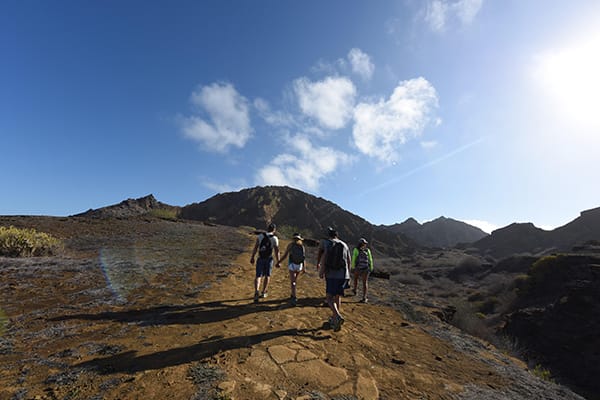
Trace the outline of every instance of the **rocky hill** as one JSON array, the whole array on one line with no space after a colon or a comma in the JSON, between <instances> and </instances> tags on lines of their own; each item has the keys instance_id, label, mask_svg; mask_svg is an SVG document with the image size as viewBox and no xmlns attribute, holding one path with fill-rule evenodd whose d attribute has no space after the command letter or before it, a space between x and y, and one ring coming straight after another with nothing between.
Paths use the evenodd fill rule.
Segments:
<instances>
[{"instance_id":1,"label":"rocky hill","mask_svg":"<svg viewBox=\"0 0 600 400\"><path fill-rule=\"evenodd\" d=\"M434 220L421 224L412 217L399 224L395 224L387 227L393 232L401 233L413 240L419 245L427 247L438 247L443 248L452 247L460 243L470 243L475 242L489 235L477 227L475 227L463 222L448 218L442 216Z\"/></svg>"},{"instance_id":2,"label":"rocky hill","mask_svg":"<svg viewBox=\"0 0 600 400\"><path fill-rule=\"evenodd\" d=\"M167 214L175 216L178 213L179 207L173 206L157 201L151 193L150 195L135 199L128 199L116 204L96 209L91 209L83 213L78 214L74 216L97 218L125 218L147 214L153 212L157 213L164 212Z\"/></svg>"},{"instance_id":3,"label":"rocky hill","mask_svg":"<svg viewBox=\"0 0 600 400\"><path fill-rule=\"evenodd\" d=\"M351 245L358 242L359 237L365 237L377 251L389 255L399 255L411 252L418 246L404 235L393 232L383 227L373 225L364 219L341 208L335 204L322 198L313 196L299 190L287 187L270 186L245 189L238 192L219 194L205 201L181 207L180 217L184 219L204 221L231 226L247 226L263 228L270 222L276 223L278 227L301 232L306 237L322 238L328 226L335 226L341 238Z\"/></svg>"},{"instance_id":4,"label":"rocky hill","mask_svg":"<svg viewBox=\"0 0 600 400\"><path fill-rule=\"evenodd\" d=\"M507 321L503 331L518 341L524 350L525 356L548 367L556 374L563 377L563 381L577 388L591 399L600 399L600 384L597 379L600 374L600 286L600 257L594 255L564 254L541 258L534 263L529 270L527 279L521 283L518 300L512 308L516 309L506 317Z\"/></svg>"},{"instance_id":5,"label":"rocky hill","mask_svg":"<svg viewBox=\"0 0 600 400\"><path fill-rule=\"evenodd\" d=\"M547 254L556 251L570 251L574 246L581 245L591 240L600 240L600 207L582 212L579 217L565 225L548 232L536 227L530 223L515 223L495 231L491 235L467 246L479 249L483 253L499 258L507 257L518 253Z\"/></svg>"}]
</instances>

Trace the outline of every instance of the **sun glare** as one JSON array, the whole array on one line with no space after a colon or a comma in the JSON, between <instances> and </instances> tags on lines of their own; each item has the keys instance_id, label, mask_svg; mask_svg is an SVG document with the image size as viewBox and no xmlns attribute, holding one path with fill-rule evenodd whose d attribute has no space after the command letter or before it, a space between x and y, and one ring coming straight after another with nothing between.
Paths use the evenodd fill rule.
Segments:
<instances>
[{"instance_id":1,"label":"sun glare","mask_svg":"<svg viewBox=\"0 0 600 400\"><path fill-rule=\"evenodd\" d=\"M557 106L559 112L573 122L587 128L600 128L600 114L597 109L600 102L600 32L595 32L582 37L577 41L565 47L549 50L538 56L535 71L535 76L549 96L549 100Z\"/></svg>"}]
</instances>

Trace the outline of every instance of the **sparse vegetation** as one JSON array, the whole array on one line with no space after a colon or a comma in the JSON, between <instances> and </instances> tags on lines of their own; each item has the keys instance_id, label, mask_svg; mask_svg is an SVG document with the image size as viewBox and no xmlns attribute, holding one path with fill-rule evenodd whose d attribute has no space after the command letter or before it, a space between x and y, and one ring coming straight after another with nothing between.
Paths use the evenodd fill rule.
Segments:
<instances>
[{"instance_id":1,"label":"sparse vegetation","mask_svg":"<svg viewBox=\"0 0 600 400\"><path fill-rule=\"evenodd\" d=\"M151 216L167 220L177 220L178 216L178 210L174 208L173 209L161 208L155 208L157 209L153 209L147 213Z\"/></svg>"},{"instance_id":2,"label":"sparse vegetation","mask_svg":"<svg viewBox=\"0 0 600 400\"><path fill-rule=\"evenodd\" d=\"M288 239L292 238L294 233L299 233L305 238L310 238L314 236L312 232L305 230L303 230L295 226L283 225L277 225L277 235L279 238Z\"/></svg>"},{"instance_id":3,"label":"sparse vegetation","mask_svg":"<svg viewBox=\"0 0 600 400\"><path fill-rule=\"evenodd\" d=\"M550 371L544 368L539 364L537 364L532 371L533 374L539 378L546 381L553 382L554 382L554 380Z\"/></svg>"},{"instance_id":4,"label":"sparse vegetation","mask_svg":"<svg viewBox=\"0 0 600 400\"><path fill-rule=\"evenodd\" d=\"M478 337L487 341L492 342L494 338L494 333L486 324L486 319L485 315L473 309L471 305L465 302L459 302L454 305L456 309L456 313L451 321L452 325L474 336Z\"/></svg>"},{"instance_id":5,"label":"sparse vegetation","mask_svg":"<svg viewBox=\"0 0 600 400\"><path fill-rule=\"evenodd\" d=\"M407 271L396 271L391 272L392 277L391 279L406 285L412 285L421 286L425 284L425 282L423 278L417 274Z\"/></svg>"},{"instance_id":6,"label":"sparse vegetation","mask_svg":"<svg viewBox=\"0 0 600 400\"><path fill-rule=\"evenodd\" d=\"M17 257L29 257L55 255L63 249L63 245L60 240L44 232L39 232L34 229L20 229L13 226L7 227L0 226L0 256Z\"/></svg>"}]
</instances>

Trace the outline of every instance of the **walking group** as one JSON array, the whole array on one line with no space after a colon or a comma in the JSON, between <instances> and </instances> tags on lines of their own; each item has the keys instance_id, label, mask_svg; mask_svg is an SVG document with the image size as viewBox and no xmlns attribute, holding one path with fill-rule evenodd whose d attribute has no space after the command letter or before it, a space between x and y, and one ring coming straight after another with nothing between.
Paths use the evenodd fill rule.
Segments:
<instances>
[{"instance_id":1,"label":"walking group","mask_svg":"<svg viewBox=\"0 0 600 400\"><path fill-rule=\"evenodd\" d=\"M335 228L327 227L327 239L321 240L318 248L316 265L320 279L325 279L326 287L326 302L332 312L329 322L334 331L339 331L345 320L341 313L341 299L344 295L344 290L350 288L349 284L351 275L353 283L352 292L356 296L358 287L359 279L362 283L362 298L360 302L368 303L368 278L373 269L373 258L366 239L361 238L351 253L347 244L339 238ZM275 234L276 228L275 224L270 224L265 232L258 235L250 261L252 265L256 262L256 273L254 283L254 302L258 304L260 297L266 299L273 266L280 267L282 262L287 258L290 283L290 302L292 306L297 306L297 292L296 288L299 275L305 270L306 251L303 243L304 239L299 233L294 233L291 241L280 256L279 241Z\"/></svg>"}]
</instances>

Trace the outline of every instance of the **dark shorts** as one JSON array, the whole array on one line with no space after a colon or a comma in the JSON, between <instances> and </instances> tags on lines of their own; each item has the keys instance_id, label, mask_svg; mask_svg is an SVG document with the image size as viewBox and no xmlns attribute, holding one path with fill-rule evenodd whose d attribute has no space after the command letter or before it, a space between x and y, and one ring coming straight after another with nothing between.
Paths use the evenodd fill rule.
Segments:
<instances>
[{"instance_id":1,"label":"dark shorts","mask_svg":"<svg viewBox=\"0 0 600 400\"><path fill-rule=\"evenodd\" d=\"M357 275L361 276L366 275L367 277L369 276L371 272L368 268L362 269L358 269L357 267L354 271L354 274Z\"/></svg>"},{"instance_id":2,"label":"dark shorts","mask_svg":"<svg viewBox=\"0 0 600 400\"><path fill-rule=\"evenodd\" d=\"M274 262L272 257L271 257L267 259L258 258L256 262L256 277L270 277L271 275L272 270L273 266L273 262Z\"/></svg>"},{"instance_id":3,"label":"dark shorts","mask_svg":"<svg viewBox=\"0 0 600 400\"><path fill-rule=\"evenodd\" d=\"M344 296L344 285L347 279L326 278L326 293L333 296L340 295Z\"/></svg>"}]
</instances>

